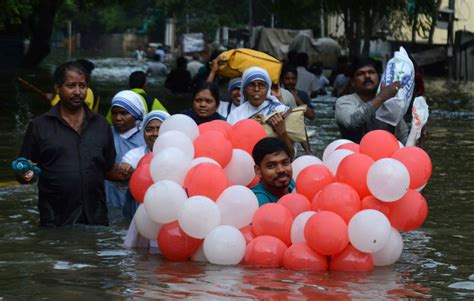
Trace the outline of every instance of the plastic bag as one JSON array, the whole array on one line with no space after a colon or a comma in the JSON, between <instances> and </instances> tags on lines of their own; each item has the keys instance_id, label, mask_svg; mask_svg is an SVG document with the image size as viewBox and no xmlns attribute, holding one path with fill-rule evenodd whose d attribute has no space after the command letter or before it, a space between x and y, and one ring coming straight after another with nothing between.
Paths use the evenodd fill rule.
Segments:
<instances>
[{"instance_id":1,"label":"plastic bag","mask_svg":"<svg viewBox=\"0 0 474 301\"><path fill-rule=\"evenodd\" d=\"M406 146L412 146L416 145L421 136L423 127L427 123L429 115L429 108L424 97L420 96L415 98L412 109L412 122L410 131L407 139Z\"/></svg>"},{"instance_id":2,"label":"plastic bag","mask_svg":"<svg viewBox=\"0 0 474 301\"><path fill-rule=\"evenodd\" d=\"M379 88L383 85L388 85L399 80L401 85L395 97L385 101L378 109L376 112L376 118L381 121L396 127L406 113L414 92L414 83L415 73L413 64L404 48L400 47L399 51L395 52L394 57L390 59L382 76Z\"/></svg>"}]
</instances>

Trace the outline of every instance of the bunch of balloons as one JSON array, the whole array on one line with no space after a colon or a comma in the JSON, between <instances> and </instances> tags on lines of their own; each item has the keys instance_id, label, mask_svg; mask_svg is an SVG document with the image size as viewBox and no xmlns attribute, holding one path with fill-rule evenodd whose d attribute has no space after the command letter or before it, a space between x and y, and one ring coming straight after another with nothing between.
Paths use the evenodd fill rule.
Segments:
<instances>
[{"instance_id":1,"label":"bunch of balloons","mask_svg":"<svg viewBox=\"0 0 474 301\"><path fill-rule=\"evenodd\" d=\"M140 204L134 219L139 233L150 240L157 240L162 255L172 260L187 260L208 261L215 264L245 264L264 267L284 267L290 269L320 271L370 271L375 266L392 265L400 256L403 249L403 241L399 231L408 231L418 228L426 218L429 207L420 192L431 176L432 166L430 158L422 149L415 147L403 147L391 133L384 131L372 131L365 136L359 145L347 140L336 140L327 146L321 160L314 156L300 156L292 164L296 190L280 198L278 202L267 204L259 208L257 199L249 188L257 183L251 153L254 145L266 135L262 125L252 120L243 120L232 126L222 121L214 121L197 126L192 119L183 115L173 115L162 124L152 153L142 159L130 182L132 194Z\"/></svg>"}]
</instances>

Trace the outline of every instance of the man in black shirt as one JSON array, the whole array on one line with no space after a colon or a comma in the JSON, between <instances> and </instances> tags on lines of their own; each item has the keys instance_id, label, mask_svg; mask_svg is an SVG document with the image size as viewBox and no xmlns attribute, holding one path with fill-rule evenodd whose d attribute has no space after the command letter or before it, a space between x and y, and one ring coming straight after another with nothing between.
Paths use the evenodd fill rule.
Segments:
<instances>
[{"instance_id":1,"label":"man in black shirt","mask_svg":"<svg viewBox=\"0 0 474 301\"><path fill-rule=\"evenodd\" d=\"M40 214L40 225L45 226L60 226L74 224L108 225L107 210L104 189L104 180L107 172L108 178L119 180L119 177L114 170L115 150L110 126L103 117L91 111L84 103L89 80L88 74L80 64L70 62L62 65L57 68L54 75L56 93L60 96L61 100L58 105L52 108L46 113L34 118L29 124L19 156L27 158L41 169L38 182L38 206ZM35 178L31 172L16 175L21 184L31 183Z\"/></svg>"}]
</instances>

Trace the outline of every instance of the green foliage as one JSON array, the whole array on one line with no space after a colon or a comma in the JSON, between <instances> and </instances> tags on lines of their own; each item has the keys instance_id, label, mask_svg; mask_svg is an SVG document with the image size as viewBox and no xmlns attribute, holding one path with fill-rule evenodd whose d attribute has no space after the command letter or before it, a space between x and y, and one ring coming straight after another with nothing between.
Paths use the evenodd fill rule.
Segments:
<instances>
[{"instance_id":1,"label":"green foliage","mask_svg":"<svg viewBox=\"0 0 474 301\"><path fill-rule=\"evenodd\" d=\"M11 27L20 26L26 21L28 17L33 11L33 7L36 1L21 0L0 0L0 32L9 30Z\"/></svg>"}]
</instances>

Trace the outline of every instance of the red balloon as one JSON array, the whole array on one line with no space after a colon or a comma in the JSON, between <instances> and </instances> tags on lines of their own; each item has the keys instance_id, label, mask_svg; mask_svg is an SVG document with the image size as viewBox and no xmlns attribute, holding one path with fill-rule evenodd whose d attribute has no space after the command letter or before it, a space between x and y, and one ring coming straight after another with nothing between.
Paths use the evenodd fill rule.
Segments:
<instances>
[{"instance_id":1,"label":"red balloon","mask_svg":"<svg viewBox=\"0 0 474 301\"><path fill-rule=\"evenodd\" d=\"M195 151L195 158L202 157L208 157L213 159L219 163L223 169L230 161L232 157L233 149L232 145L228 139L222 133L212 130L213 131L208 131L198 136L193 142Z\"/></svg>"},{"instance_id":2,"label":"red balloon","mask_svg":"<svg viewBox=\"0 0 474 301\"><path fill-rule=\"evenodd\" d=\"M185 178L184 184L184 188L185 188L189 197L197 195L200 195L208 197L213 200L216 201L219 196L228 186L228 181L224 172L222 168L212 163L201 163L195 166L189 170Z\"/></svg>"},{"instance_id":3,"label":"red balloon","mask_svg":"<svg viewBox=\"0 0 474 301\"><path fill-rule=\"evenodd\" d=\"M311 210L311 204L309 200L303 195L295 192L296 193L290 193L285 195L279 199L277 203L282 205L288 209L291 213L294 219L295 218L300 214L300 213Z\"/></svg>"},{"instance_id":4,"label":"red balloon","mask_svg":"<svg viewBox=\"0 0 474 301\"><path fill-rule=\"evenodd\" d=\"M263 138L268 137L262 125L258 122L254 120L250 119L245 119L238 122L233 125L232 130L230 134L230 140L234 148L243 149L241 150L247 151L251 155L255 144Z\"/></svg>"},{"instance_id":5,"label":"red balloon","mask_svg":"<svg viewBox=\"0 0 474 301\"><path fill-rule=\"evenodd\" d=\"M327 257L323 255L317 253L310 248L306 243L302 242L302 243L295 244L289 247L284 254L283 265L286 269L295 270L325 271L328 269Z\"/></svg>"},{"instance_id":6,"label":"red balloon","mask_svg":"<svg viewBox=\"0 0 474 301\"><path fill-rule=\"evenodd\" d=\"M298 193L302 194L310 200L312 200L316 194L318 192L327 185L335 181L334 177L331 172L328 168L322 165L310 165L301 170L297 177L296 182L296 189Z\"/></svg>"},{"instance_id":7,"label":"red balloon","mask_svg":"<svg viewBox=\"0 0 474 301\"><path fill-rule=\"evenodd\" d=\"M361 204L359 196L355 190L350 186L343 183L335 182L330 184L323 188L319 194L315 205L317 206L317 211L330 211L336 213L343 218L346 223L349 223L350 219L360 210ZM313 210L315 208L313 205Z\"/></svg>"},{"instance_id":8,"label":"red balloon","mask_svg":"<svg viewBox=\"0 0 474 301\"><path fill-rule=\"evenodd\" d=\"M137 167L141 165L142 164L150 164L152 159L153 159L153 155L154 156L153 152L148 152L150 153L145 154L139 161L137 165Z\"/></svg>"},{"instance_id":9,"label":"red balloon","mask_svg":"<svg viewBox=\"0 0 474 301\"><path fill-rule=\"evenodd\" d=\"M359 147L360 148L359 144L355 143L345 143L347 144L343 144L337 147L336 150L340 149L344 149L353 151L355 153L359 153L360 151Z\"/></svg>"},{"instance_id":10,"label":"red balloon","mask_svg":"<svg viewBox=\"0 0 474 301\"><path fill-rule=\"evenodd\" d=\"M161 252L167 259L176 261L187 260L193 255L203 242L203 239L199 239L193 238L184 233L182 229L179 226L178 221L174 221L174 222L163 225L158 235L157 241Z\"/></svg>"},{"instance_id":11,"label":"red balloon","mask_svg":"<svg viewBox=\"0 0 474 301\"><path fill-rule=\"evenodd\" d=\"M293 221L293 217L291 213L287 208L280 204L274 203L268 203L258 208L253 217L252 222L252 228L256 236L269 235L277 238L284 242L287 246L291 244L291 228Z\"/></svg>"},{"instance_id":12,"label":"red balloon","mask_svg":"<svg viewBox=\"0 0 474 301\"><path fill-rule=\"evenodd\" d=\"M338 167L336 174L336 181L348 184L349 185L356 190L360 198L370 195L370 192L367 185L367 177L368 171L374 162L372 158L366 155L357 153L346 156L343 160L342 160Z\"/></svg>"},{"instance_id":13,"label":"red balloon","mask_svg":"<svg viewBox=\"0 0 474 301\"><path fill-rule=\"evenodd\" d=\"M139 203L143 203L145 194L149 187L154 183L151 177L150 172L150 164L139 164L137 168L133 173L130 179L129 183L130 191L134 199Z\"/></svg>"},{"instance_id":14,"label":"red balloon","mask_svg":"<svg viewBox=\"0 0 474 301\"><path fill-rule=\"evenodd\" d=\"M373 270L373 262L371 254L361 252L349 244L342 252L331 257L329 267L330 271L351 272L368 272Z\"/></svg>"},{"instance_id":15,"label":"red balloon","mask_svg":"<svg viewBox=\"0 0 474 301\"><path fill-rule=\"evenodd\" d=\"M210 122L210 123L223 129L224 129L227 134L226 136L229 138L230 138L230 133L232 130L232 125L226 121L222 120L214 120Z\"/></svg>"},{"instance_id":16,"label":"red balloon","mask_svg":"<svg viewBox=\"0 0 474 301\"><path fill-rule=\"evenodd\" d=\"M212 122L207 122L203 123L198 126L200 135L201 135L210 131L215 131L220 133L224 135L226 139L229 139L229 134L226 128L223 127L222 124L218 123L214 123L214 121L210 121ZM229 125L231 128L230 124Z\"/></svg>"},{"instance_id":17,"label":"red balloon","mask_svg":"<svg viewBox=\"0 0 474 301\"><path fill-rule=\"evenodd\" d=\"M370 209L378 210L388 217L389 217L390 211L390 207L389 207L387 202L384 202L379 200L373 196L369 195L362 199L361 204L361 210Z\"/></svg>"},{"instance_id":18,"label":"red balloon","mask_svg":"<svg viewBox=\"0 0 474 301\"><path fill-rule=\"evenodd\" d=\"M418 147L414 146L410 146L399 149L391 157L398 160L404 164L408 171L410 176L410 188L415 189L419 188L426 184L430 178L432 173L432 163L430 158L428 154L422 149Z\"/></svg>"},{"instance_id":19,"label":"red balloon","mask_svg":"<svg viewBox=\"0 0 474 301\"><path fill-rule=\"evenodd\" d=\"M426 201L422 194L410 188L407 193L399 200L394 202L388 203L390 210L389 219L392 226L397 229L401 231L407 231L414 230L421 226L425 220L427 216L428 212L428 206Z\"/></svg>"},{"instance_id":20,"label":"red balloon","mask_svg":"<svg viewBox=\"0 0 474 301\"><path fill-rule=\"evenodd\" d=\"M260 180L260 179L261 178L256 175L252 181L252 182L247 185L248 188L251 188L258 184Z\"/></svg>"},{"instance_id":21,"label":"red balloon","mask_svg":"<svg viewBox=\"0 0 474 301\"><path fill-rule=\"evenodd\" d=\"M336 213L328 211L321 211L310 217L305 226L304 230L304 234L307 244L315 251L323 255L334 255L342 251L349 243L348 234L348 228L346 222Z\"/></svg>"},{"instance_id":22,"label":"red balloon","mask_svg":"<svg viewBox=\"0 0 474 301\"><path fill-rule=\"evenodd\" d=\"M247 244L256 237L255 233L253 232L252 225L248 225L240 229L240 232L243 234Z\"/></svg>"},{"instance_id":23,"label":"red balloon","mask_svg":"<svg viewBox=\"0 0 474 301\"><path fill-rule=\"evenodd\" d=\"M360 142L360 152L369 156L374 160L378 160L384 158L390 158L400 147L397 139L394 135L387 131L383 130L375 130L369 132L364 136Z\"/></svg>"},{"instance_id":24,"label":"red balloon","mask_svg":"<svg viewBox=\"0 0 474 301\"><path fill-rule=\"evenodd\" d=\"M283 266L283 258L286 251L288 247L282 241L277 238L272 236L265 235L263 236L259 236L254 239L248 244L246 248L246 252L244 260L245 264L261 267L268 267L277 268Z\"/></svg>"}]
</instances>

